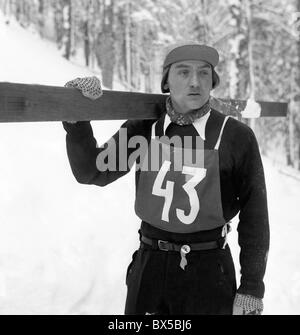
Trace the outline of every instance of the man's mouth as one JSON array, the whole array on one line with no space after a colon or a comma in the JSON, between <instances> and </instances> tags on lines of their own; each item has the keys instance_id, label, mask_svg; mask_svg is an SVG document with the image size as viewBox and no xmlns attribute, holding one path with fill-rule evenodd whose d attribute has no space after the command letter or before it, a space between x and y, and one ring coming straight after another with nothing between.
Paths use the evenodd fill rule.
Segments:
<instances>
[{"instance_id":1,"label":"man's mouth","mask_svg":"<svg viewBox=\"0 0 300 335\"><path fill-rule=\"evenodd\" d=\"M189 93L188 96L200 96L200 93Z\"/></svg>"}]
</instances>

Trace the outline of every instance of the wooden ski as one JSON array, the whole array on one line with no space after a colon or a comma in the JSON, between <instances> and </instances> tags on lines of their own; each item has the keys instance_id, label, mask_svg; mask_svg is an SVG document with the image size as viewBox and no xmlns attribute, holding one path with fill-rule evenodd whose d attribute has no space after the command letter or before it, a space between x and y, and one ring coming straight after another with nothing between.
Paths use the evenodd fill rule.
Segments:
<instances>
[{"instance_id":1,"label":"wooden ski","mask_svg":"<svg viewBox=\"0 0 300 335\"><path fill-rule=\"evenodd\" d=\"M30 122L53 121L62 121L105 120L140 119L150 119L157 118L164 111L166 95L160 94L152 94L104 90L101 98L94 101L84 97L77 89L53 86L35 85L2 82L0 85L0 122ZM247 102L244 100L212 99L212 107L226 114L236 116L240 116L240 112L244 110ZM258 101L261 107L261 116L276 117L282 117L286 116L288 103L284 102L272 102Z\"/></svg>"}]
</instances>

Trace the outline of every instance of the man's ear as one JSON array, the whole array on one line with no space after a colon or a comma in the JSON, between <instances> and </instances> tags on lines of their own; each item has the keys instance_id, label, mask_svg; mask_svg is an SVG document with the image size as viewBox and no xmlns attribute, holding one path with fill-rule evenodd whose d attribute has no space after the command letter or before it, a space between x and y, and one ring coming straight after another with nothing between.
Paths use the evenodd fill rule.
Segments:
<instances>
[{"instance_id":1,"label":"man's ear","mask_svg":"<svg viewBox=\"0 0 300 335\"><path fill-rule=\"evenodd\" d=\"M167 82L165 85L164 83L164 89L169 89L169 86Z\"/></svg>"}]
</instances>

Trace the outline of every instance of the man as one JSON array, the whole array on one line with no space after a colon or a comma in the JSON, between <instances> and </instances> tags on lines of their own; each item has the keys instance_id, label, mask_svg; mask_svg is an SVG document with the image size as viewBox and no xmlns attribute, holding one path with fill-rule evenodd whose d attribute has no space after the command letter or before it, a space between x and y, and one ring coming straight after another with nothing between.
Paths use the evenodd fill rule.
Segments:
<instances>
[{"instance_id":1,"label":"man","mask_svg":"<svg viewBox=\"0 0 300 335\"><path fill-rule=\"evenodd\" d=\"M264 284L263 279L266 266L269 243L269 229L264 172L255 135L249 127L233 118L229 118L210 107L210 93L219 83L219 77L215 70L219 57L218 52L212 47L196 44L187 44L173 48L165 57L161 87L163 93L171 93L166 100L166 112L157 120L126 121L108 143L113 140L118 151L121 130L127 130L127 142L138 135L146 139L149 146L140 161L136 173L136 196L135 211L142 221L140 231L141 246L135 253L127 271L126 282L128 289L125 314L261 314L263 307ZM127 164L125 170L101 169L99 158L109 144L98 149L89 121L72 124L63 122L67 133L67 150L72 170L78 182L103 186L112 182L128 172L132 164ZM240 246L241 284L237 291L233 260L226 240L230 220L239 213L238 233ZM178 164L178 159L191 153L192 160ZM80 79L68 84L80 88ZM174 144L167 140L174 137L180 140ZM157 168L153 168L147 159L154 161ZM127 158L135 151L129 147Z\"/></svg>"}]
</instances>

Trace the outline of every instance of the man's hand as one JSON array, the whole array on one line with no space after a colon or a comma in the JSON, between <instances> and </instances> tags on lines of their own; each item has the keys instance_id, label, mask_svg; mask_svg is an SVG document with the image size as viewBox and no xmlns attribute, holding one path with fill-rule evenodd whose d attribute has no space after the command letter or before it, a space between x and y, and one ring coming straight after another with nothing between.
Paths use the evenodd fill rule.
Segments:
<instances>
[{"instance_id":1,"label":"man's hand","mask_svg":"<svg viewBox=\"0 0 300 335\"><path fill-rule=\"evenodd\" d=\"M103 93L100 80L96 77L95 76L91 77L77 78L66 83L64 86L68 88L75 88L81 91L82 94L86 97L92 100L95 100L101 97ZM69 123L74 124L78 121L67 121Z\"/></svg>"},{"instance_id":2,"label":"man's hand","mask_svg":"<svg viewBox=\"0 0 300 335\"><path fill-rule=\"evenodd\" d=\"M234 303L233 306L233 315L261 315L263 310L263 303L262 299L249 295L245 295L237 293L235 297Z\"/></svg>"}]
</instances>

